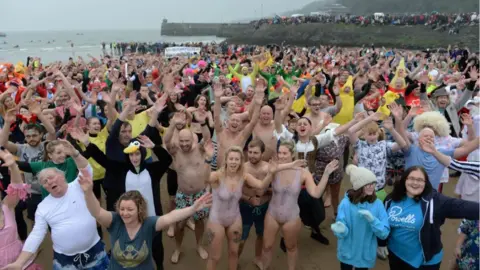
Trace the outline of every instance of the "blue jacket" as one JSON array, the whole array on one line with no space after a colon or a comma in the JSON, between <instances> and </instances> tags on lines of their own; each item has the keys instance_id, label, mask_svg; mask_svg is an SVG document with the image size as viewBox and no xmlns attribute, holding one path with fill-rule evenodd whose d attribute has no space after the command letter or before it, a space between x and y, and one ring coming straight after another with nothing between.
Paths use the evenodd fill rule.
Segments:
<instances>
[{"instance_id":1,"label":"blue jacket","mask_svg":"<svg viewBox=\"0 0 480 270\"><path fill-rule=\"evenodd\" d=\"M334 233L338 239L337 256L339 261L353 266L359 268L374 268L376 260L377 238L386 239L390 231L387 214L381 201L377 199L374 203L367 203L352 204L346 194L339 206L336 222L341 222L346 225L346 231L341 234ZM362 216L357 212L360 210L367 210L371 212L375 219L371 224Z\"/></svg>"},{"instance_id":2,"label":"blue jacket","mask_svg":"<svg viewBox=\"0 0 480 270\"><path fill-rule=\"evenodd\" d=\"M445 196L433 189L432 193L428 194L421 198L421 204L422 212L424 217L423 221L423 225L420 232L420 240L423 251L424 261L430 261L434 255L438 254L442 250L443 246L441 242L441 232L440 228L444 223L446 218L457 219L479 220L479 203L462 200ZM385 207L388 211L392 201L388 195L385 201ZM379 246L386 246L386 241L380 241Z\"/></svg>"}]
</instances>

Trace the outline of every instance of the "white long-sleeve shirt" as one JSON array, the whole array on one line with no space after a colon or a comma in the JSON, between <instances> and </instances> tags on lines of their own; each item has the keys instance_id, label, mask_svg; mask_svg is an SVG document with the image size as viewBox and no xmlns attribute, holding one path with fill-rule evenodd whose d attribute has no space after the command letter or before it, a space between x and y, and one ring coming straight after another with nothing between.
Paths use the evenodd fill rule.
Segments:
<instances>
[{"instance_id":1,"label":"white long-sleeve shirt","mask_svg":"<svg viewBox=\"0 0 480 270\"><path fill-rule=\"evenodd\" d=\"M50 225L51 229L51 234L53 245L53 250L57 253L69 256L72 256L86 252L100 240L96 227L96 220L89 212L85 200L83 191L77 179L68 184L68 188L66 194L60 198L56 198L50 195L45 198L38 206L35 216L35 224L24 245L23 251L35 253L42 242ZM88 169L92 176L93 171L89 164Z\"/></svg>"},{"instance_id":2,"label":"white long-sleeve shirt","mask_svg":"<svg viewBox=\"0 0 480 270\"><path fill-rule=\"evenodd\" d=\"M334 130L328 130L324 133L318 134L314 136L317 140L318 144L318 148L324 147L324 146L329 144L331 141L335 140L335 135L336 135ZM297 142L296 143L296 149L297 153L307 153L315 150L315 147L311 140L306 143L304 143L299 141ZM282 127L282 133L278 133L275 129L273 134L278 140L283 139L289 140L293 140L294 134L289 131L288 130L283 124Z\"/></svg>"}]
</instances>

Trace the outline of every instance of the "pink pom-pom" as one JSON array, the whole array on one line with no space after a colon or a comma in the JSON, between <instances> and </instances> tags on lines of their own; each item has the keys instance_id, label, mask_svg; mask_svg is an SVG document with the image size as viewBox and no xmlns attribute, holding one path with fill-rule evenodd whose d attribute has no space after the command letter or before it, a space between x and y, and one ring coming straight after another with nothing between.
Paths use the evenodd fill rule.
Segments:
<instances>
[{"instance_id":1,"label":"pink pom-pom","mask_svg":"<svg viewBox=\"0 0 480 270\"><path fill-rule=\"evenodd\" d=\"M190 68L186 68L184 71L184 74L188 76L193 76L194 74L194 70Z\"/></svg>"},{"instance_id":2,"label":"pink pom-pom","mask_svg":"<svg viewBox=\"0 0 480 270\"><path fill-rule=\"evenodd\" d=\"M30 185L26 184L10 184L7 189L6 192L9 196L15 196L19 198L20 200L24 201L28 198L30 194L29 194L28 190L30 187Z\"/></svg>"},{"instance_id":3,"label":"pink pom-pom","mask_svg":"<svg viewBox=\"0 0 480 270\"><path fill-rule=\"evenodd\" d=\"M203 69L203 67L204 69L207 65L206 61L202 60L201 60L199 61L198 62L198 66Z\"/></svg>"}]
</instances>

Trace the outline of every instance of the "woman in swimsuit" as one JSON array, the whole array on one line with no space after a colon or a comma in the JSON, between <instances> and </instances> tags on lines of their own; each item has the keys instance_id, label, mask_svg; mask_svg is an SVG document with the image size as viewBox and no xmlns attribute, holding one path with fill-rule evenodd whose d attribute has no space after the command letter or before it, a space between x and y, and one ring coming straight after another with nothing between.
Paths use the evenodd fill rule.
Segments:
<instances>
[{"instance_id":1,"label":"woman in swimsuit","mask_svg":"<svg viewBox=\"0 0 480 270\"><path fill-rule=\"evenodd\" d=\"M298 167L304 165L304 161L288 163L278 167L276 163L271 162L267 176L262 180L257 179L250 174L245 172L243 167L244 161L243 151L240 147L232 146L226 151L224 165L217 171L211 173L208 182L212 189L213 200L207 227L206 236L207 242L210 247L207 269L212 270L216 269L223 249L223 240L226 234L228 241L228 269L233 270L237 269L238 263L238 251L241 240L242 232L242 222L239 207L239 201L242 195L242 191L244 180L251 188L266 189L271 182L276 171Z\"/></svg>"},{"instance_id":2,"label":"woman in swimsuit","mask_svg":"<svg viewBox=\"0 0 480 270\"><path fill-rule=\"evenodd\" d=\"M197 134L198 139L199 143L202 139L202 125L207 124L211 130L213 127L213 118L212 113L210 109L210 103L208 97L204 95L198 95L194 102L195 106L187 108L187 113L191 114L191 128L194 133ZM206 124L200 124L204 122Z\"/></svg>"},{"instance_id":3,"label":"woman in swimsuit","mask_svg":"<svg viewBox=\"0 0 480 270\"><path fill-rule=\"evenodd\" d=\"M338 160L332 160L327 166L321 179L317 185L316 185L310 172L306 169L285 170L276 174L275 180L272 184L273 195L265 219L265 223L263 252L263 269L268 269L272 256L272 248L279 230L281 228L283 234L288 256L288 270L294 270L296 266L297 254L297 243L298 237L301 227L300 211L298 201L301 188L304 185L308 194L314 198L320 198L323 193L328 182L329 175L338 168ZM295 142L290 141L281 141L278 152L278 159L281 164L292 162L296 157Z\"/></svg>"}]
</instances>

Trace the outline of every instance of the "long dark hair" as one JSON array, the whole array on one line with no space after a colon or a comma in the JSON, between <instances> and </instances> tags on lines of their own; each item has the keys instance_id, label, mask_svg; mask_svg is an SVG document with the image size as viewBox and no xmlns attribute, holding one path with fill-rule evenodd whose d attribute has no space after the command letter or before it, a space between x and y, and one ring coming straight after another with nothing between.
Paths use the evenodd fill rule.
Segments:
<instances>
[{"instance_id":1,"label":"long dark hair","mask_svg":"<svg viewBox=\"0 0 480 270\"><path fill-rule=\"evenodd\" d=\"M297 132L295 129L293 139L295 143L297 143L299 139L299 137ZM299 121L303 119L308 121L307 122L312 126L312 122L309 118L305 117L300 117L299 119L298 117L297 124L298 122Z\"/></svg>"},{"instance_id":2,"label":"long dark hair","mask_svg":"<svg viewBox=\"0 0 480 270\"><path fill-rule=\"evenodd\" d=\"M363 187L357 190L352 189L347 192L347 195L349 199L352 204L365 203L365 202L372 203L377 199L376 194L377 193L374 193L370 195L365 195L363 191Z\"/></svg>"},{"instance_id":3,"label":"long dark hair","mask_svg":"<svg viewBox=\"0 0 480 270\"><path fill-rule=\"evenodd\" d=\"M416 202L420 201L422 197L432 192L433 190L432 184L430 183L428 175L424 168L420 166L413 166L405 170L405 171L399 181L395 182L393 190L390 196L391 199L396 202L400 201L407 196L406 183L406 181L411 172L416 171L420 171L423 175L425 179L425 184L423 192L419 195L413 198Z\"/></svg>"}]
</instances>

